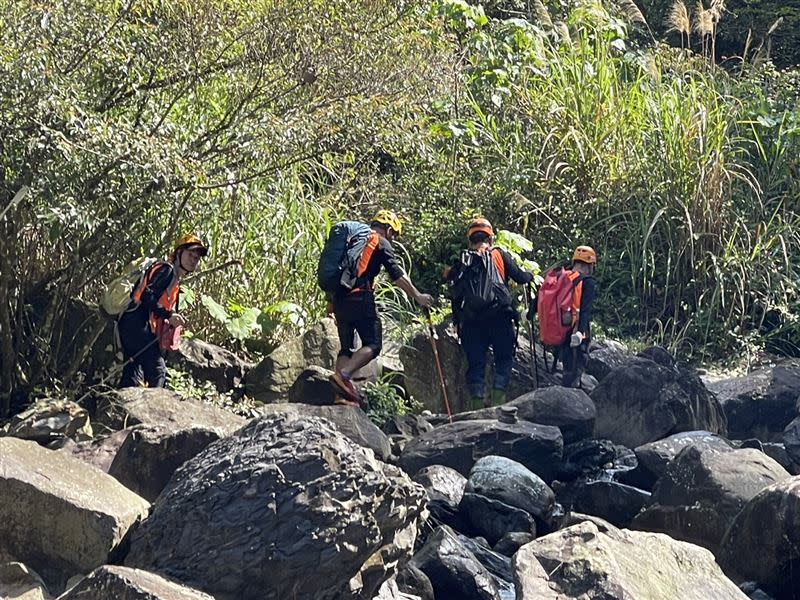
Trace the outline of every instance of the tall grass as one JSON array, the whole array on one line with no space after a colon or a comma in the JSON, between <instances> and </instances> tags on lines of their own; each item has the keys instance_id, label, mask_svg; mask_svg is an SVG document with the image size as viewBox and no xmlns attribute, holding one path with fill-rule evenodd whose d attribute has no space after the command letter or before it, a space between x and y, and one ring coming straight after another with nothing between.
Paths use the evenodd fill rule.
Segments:
<instances>
[{"instance_id":1,"label":"tall grass","mask_svg":"<svg viewBox=\"0 0 800 600\"><path fill-rule=\"evenodd\" d=\"M697 356L742 346L757 331L767 310L788 306L797 296L798 212L792 201L789 152L798 148L787 127L765 129L763 123L749 118L748 107L729 92L735 84L727 74L667 52L626 52L605 30L600 5L590 5L594 20L573 10L569 43L546 43L541 58L512 87L512 98L501 111L488 110L477 101L472 104L480 142L487 150L474 167L497 178L488 183L499 190L496 203L528 229L537 246L554 254L540 259L546 265L577 243L592 243L600 251L601 309L608 324L621 326L629 333L644 333L669 347ZM720 1L712 6L714 26L725 8Z\"/></svg>"}]
</instances>

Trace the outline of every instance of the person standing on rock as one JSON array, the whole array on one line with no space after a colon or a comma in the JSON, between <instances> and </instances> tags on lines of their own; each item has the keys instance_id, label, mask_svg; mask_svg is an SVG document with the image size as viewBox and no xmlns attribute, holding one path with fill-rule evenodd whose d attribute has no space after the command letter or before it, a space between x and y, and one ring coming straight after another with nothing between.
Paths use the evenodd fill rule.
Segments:
<instances>
[{"instance_id":1,"label":"person standing on rock","mask_svg":"<svg viewBox=\"0 0 800 600\"><path fill-rule=\"evenodd\" d=\"M573 303L576 308L573 327L559 348L559 352L564 370L561 384L566 387L579 387L581 379L588 360L588 349L591 339L591 324L593 304L595 296L595 284L593 276L597 260L595 250L588 246L577 246L573 254L571 272L570 276L573 280Z\"/></svg>"},{"instance_id":2,"label":"person standing on rock","mask_svg":"<svg viewBox=\"0 0 800 600\"><path fill-rule=\"evenodd\" d=\"M444 273L450 289L453 316L468 363L466 381L470 397L468 407L471 411L484 407L485 385L485 370L488 350L491 345L494 357L494 377L491 401L494 406L506 402L506 389L510 381L516 338L516 325L519 317L512 303L508 284L509 278L520 284L529 284L535 275L521 269L507 252L493 245L494 232L491 223L486 219L479 216L470 223L467 230L469 248L463 251L460 259Z\"/></svg>"},{"instance_id":3,"label":"person standing on rock","mask_svg":"<svg viewBox=\"0 0 800 600\"><path fill-rule=\"evenodd\" d=\"M144 274L134 287L129 305L118 321L118 331L125 361L119 388L139 386L144 383L149 387L164 387L166 379L166 366L160 343L160 335L163 328L167 326L176 329L186 324L185 318L177 312L180 289L180 278L195 271L201 259L208 254L208 246L195 234L184 234L177 242L173 252L168 261L156 261Z\"/></svg>"},{"instance_id":4,"label":"person standing on rock","mask_svg":"<svg viewBox=\"0 0 800 600\"><path fill-rule=\"evenodd\" d=\"M378 356L382 348L382 326L376 307L374 293L375 279L383 266L394 285L398 287L422 307L429 308L433 303L432 296L419 292L401 266L395 255L391 242L401 234L403 224L394 212L385 209L377 212L371 222L370 231L364 236L348 287L338 284L332 296L328 312L333 314L336 321L340 345L334 371L329 380L348 404L363 406L363 399L351 381L352 374ZM361 345L356 351L354 347L356 331L361 341Z\"/></svg>"}]
</instances>

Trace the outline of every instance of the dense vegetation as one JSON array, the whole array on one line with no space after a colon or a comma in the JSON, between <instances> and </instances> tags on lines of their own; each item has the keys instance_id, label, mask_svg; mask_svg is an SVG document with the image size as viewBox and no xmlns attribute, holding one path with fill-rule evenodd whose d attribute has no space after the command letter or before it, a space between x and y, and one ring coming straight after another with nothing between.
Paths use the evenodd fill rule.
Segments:
<instances>
[{"instance_id":1,"label":"dense vegetation","mask_svg":"<svg viewBox=\"0 0 800 600\"><path fill-rule=\"evenodd\" d=\"M0 240L0 393L76 376L83 353L64 365L57 362L58 348L71 343L64 318L70 298L96 301L104 283L137 254L165 253L178 231L195 230L209 237L214 250L208 266L221 267L193 283L189 312L194 333L210 340L264 350L323 313L312 273L327 226L341 216L365 218L384 204L396 208L406 220L405 246L414 277L428 290L442 289L438 274L461 245L465 217L479 212L534 242L531 257L544 266L562 258L575 243L592 243L601 255L599 321L613 335L647 336L696 357L715 356L763 343L765 317L772 335L791 338L798 301L800 115L797 72L772 67L768 32L761 32L743 58L718 64L715 38L725 26L724 1L673 16L680 39L674 47L655 40L646 16L629 0L607 5L596 0L488 2L485 10L460 0L196 0L77 0L67 3L0 2ZM398 318L409 318L409 305L386 289L382 299Z\"/></svg>"}]
</instances>

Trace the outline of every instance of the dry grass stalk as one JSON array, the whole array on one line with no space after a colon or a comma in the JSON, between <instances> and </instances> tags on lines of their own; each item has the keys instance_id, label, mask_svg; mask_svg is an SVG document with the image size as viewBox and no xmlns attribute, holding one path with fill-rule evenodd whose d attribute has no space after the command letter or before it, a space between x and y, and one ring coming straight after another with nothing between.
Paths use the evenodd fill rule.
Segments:
<instances>
[{"instance_id":1,"label":"dry grass stalk","mask_svg":"<svg viewBox=\"0 0 800 600\"><path fill-rule=\"evenodd\" d=\"M546 7L541 0L534 0L533 4L535 13L537 18L539 22L542 27L548 30L553 30L554 26L549 14L549 12Z\"/></svg>"},{"instance_id":2,"label":"dry grass stalk","mask_svg":"<svg viewBox=\"0 0 800 600\"><path fill-rule=\"evenodd\" d=\"M632 22L639 23L648 26L648 24L643 14L633 0L617 0L617 4L622 10L626 17Z\"/></svg>"},{"instance_id":3,"label":"dry grass stalk","mask_svg":"<svg viewBox=\"0 0 800 600\"><path fill-rule=\"evenodd\" d=\"M676 0L671 9L667 17L665 24L669 26L666 32L678 32L681 36L681 44L683 48L684 35L688 43L691 32L691 22L686 4L681 0Z\"/></svg>"},{"instance_id":4,"label":"dry grass stalk","mask_svg":"<svg viewBox=\"0 0 800 600\"><path fill-rule=\"evenodd\" d=\"M696 6L694 23L693 24L693 30L702 37L713 34L714 26L712 15L710 10L705 9L705 8L700 0Z\"/></svg>"}]
</instances>

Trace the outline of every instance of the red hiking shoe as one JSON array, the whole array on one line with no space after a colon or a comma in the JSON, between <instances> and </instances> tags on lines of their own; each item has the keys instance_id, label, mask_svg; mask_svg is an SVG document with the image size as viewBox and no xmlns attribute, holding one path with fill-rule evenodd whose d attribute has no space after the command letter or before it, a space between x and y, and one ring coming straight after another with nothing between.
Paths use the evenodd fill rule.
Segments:
<instances>
[{"instance_id":1,"label":"red hiking shoe","mask_svg":"<svg viewBox=\"0 0 800 600\"><path fill-rule=\"evenodd\" d=\"M345 400L346 400L360 404L362 398L349 379L345 379L340 373L334 372L329 378L329 380L336 389L341 393Z\"/></svg>"}]
</instances>

